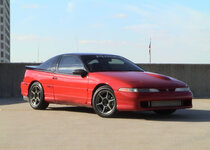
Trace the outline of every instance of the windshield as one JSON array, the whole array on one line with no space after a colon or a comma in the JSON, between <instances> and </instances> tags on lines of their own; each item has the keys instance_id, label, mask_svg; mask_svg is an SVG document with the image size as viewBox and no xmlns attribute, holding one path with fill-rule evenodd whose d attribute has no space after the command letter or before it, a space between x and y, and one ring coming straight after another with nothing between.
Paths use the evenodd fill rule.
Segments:
<instances>
[{"instance_id":1,"label":"windshield","mask_svg":"<svg viewBox=\"0 0 210 150\"><path fill-rule=\"evenodd\" d=\"M81 56L81 58L83 62L87 68L90 72L95 72L112 71L143 71L143 69L142 69L130 61L124 58L119 56L109 55L87 55L85 56Z\"/></svg>"}]
</instances>

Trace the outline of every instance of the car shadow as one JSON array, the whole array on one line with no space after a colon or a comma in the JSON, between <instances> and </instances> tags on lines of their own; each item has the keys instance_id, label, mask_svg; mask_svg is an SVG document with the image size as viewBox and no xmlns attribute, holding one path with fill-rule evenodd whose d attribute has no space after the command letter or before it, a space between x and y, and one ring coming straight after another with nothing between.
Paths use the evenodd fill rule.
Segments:
<instances>
[{"instance_id":1,"label":"car shadow","mask_svg":"<svg viewBox=\"0 0 210 150\"><path fill-rule=\"evenodd\" d=\"M205 110L189 109L185 109L183 110L177 110L174 114L170 115L162 116L164 115L159 115L151 111L132 112L118 112L113 119L117 118L120 119L141 119L155 121L162 121L181 122L210 122L210 110ZM94 110L92 108L80 107L70 107L66 106L68 107L50 107L46 110L51 111L68 111L82 113L86 113L95 114Z\"/></svg>"},{"instance_id":2,"label":"car shadow","mask_svg":"<svg viewBox=\"0 0 210 150\"><path fill-rule=\"evenodd\" d=\"M92 108L82 107L71 106L67 106L65 107L48 107L47 110L50 111L68 111L82 113L89 113L94 114L95 113L93 109Z\"/></svg>"},{"instance_id":3,"label":"car shadow","mask_svg":"<svg viewBox=\"0 0 210 150\"><path fill-rule=\"evenodd\" d=\"M9 105L22 103L26 103L28 101L24 101L23 98L0 98L0 105Z\"/></svg>"},{"instance_id":4,"label":"car shadow","mask_svg":"<svg viewBox=\"0 0 210 150\"><path fill-rule=\"evenodd\" d=\"M150 112L143 111L141 112L119 112L116 116L116 118L127 119L142 119L154 121L166 121L183 122L210 122L210 110L203 110L191 109L188 109L184 110L178 110L174 113L170 115L159 115L155 113L150 111Z\"/></svg>"}]
</instances>

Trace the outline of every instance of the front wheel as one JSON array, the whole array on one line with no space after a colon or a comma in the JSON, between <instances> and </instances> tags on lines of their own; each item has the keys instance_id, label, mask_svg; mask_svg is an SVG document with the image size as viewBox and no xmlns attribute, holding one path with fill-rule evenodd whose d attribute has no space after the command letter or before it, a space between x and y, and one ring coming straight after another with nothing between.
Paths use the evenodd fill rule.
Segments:
<instances>
[{"instance_id":1,"label":"front wheel","mask_svg":"<svg viewBox=\"0 0 210 150\"><path fill-rule=\"evenodd\" d=\"M160 115L170 115L176 111L176 109L171 109L167 110L157 110L153 111Z\"/></svg>"},{"instance_id":2,"label":"front wheel","mask_svg":"<svg viewBox=\"0 0 210 150\"><path fill-rule=\"evenodd\" d=\"M113 90L108 86L102 86L98 88L94 94L92 102L93 108L96 113L100 116L103 117L113 117L117 110L116 111L116 107L117 105L116 100Z\"/></svg>"},{"instance_id":3,"label":"front wheel","mask_svg":"<svg viewBox=\"0 0 210 150\"><path fill-rule=\"evenodd\" d=\"M29 90L29 100L30 106L34 109L43 110L41 109L46 109L48 107L49 103L48 104L45 100L44 102L44 92L42 87L40 83L38 82L34 82L31 86Z\"/></svg>"}]
</instances>

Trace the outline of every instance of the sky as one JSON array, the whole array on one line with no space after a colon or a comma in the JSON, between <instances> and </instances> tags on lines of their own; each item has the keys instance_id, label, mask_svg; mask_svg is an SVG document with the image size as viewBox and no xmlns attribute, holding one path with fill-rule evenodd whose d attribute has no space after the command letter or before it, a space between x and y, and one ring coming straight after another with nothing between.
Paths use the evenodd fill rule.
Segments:
<instances>
[{"instance_id":1,"label":"sky","mask_svg":"<svg viewBox=\"0 0 210 150\"><path fill-rule=\"evenodd\" d=\"M149 63L149 44L151 38L152 63L201 63L210 64L210 0L131 0L42 0L10 0L11 6L11 62L42 62L56 55L66 53L82 53L82 52L115 54L123 56L137 63Z\"/></svg>"}]
</instances>

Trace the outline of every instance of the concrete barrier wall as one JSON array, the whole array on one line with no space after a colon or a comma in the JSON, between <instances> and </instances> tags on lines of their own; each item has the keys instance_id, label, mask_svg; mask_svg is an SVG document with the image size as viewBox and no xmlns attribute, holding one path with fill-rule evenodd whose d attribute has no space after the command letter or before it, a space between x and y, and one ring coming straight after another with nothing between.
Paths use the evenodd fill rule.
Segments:
<instances>
[{"instance_id":1,"label":"concrete barrier wall","mask_svg":"<svg viewBox=\"0 0 210 150\"><path fill-rule=\"evenodd\" d=\"M148 64L138 64L140 67L147 71L154 72L167 75L176 78L185 82L189 85L194 95L194 97L199 98L210 98L210 65L200 64ZM24 76L25 69L25 65L39 65L37 64L15 63L11 63L9 64L0 64L0 97L19 97L21 96L20 91L20 84Z\"/></svg>"},{"instance_id":2,"label":"concrete barrier wall","mask_svg":"<svg viewBox=\"0 0 210 150\"><path fill-rule=\"evenodd\" d=\"M25 66L28 65L37 65L39 64L27 63L2 63L4 64L0 64L0 97L20 97L21 95L20 84L22 81L24 76L25 70Z\"/></svg>"},{"instance_id":3,"label":"concrete barrier wall","mask_svg":"<svg viewBox=\"0 0 210 150\"><path fill-rule=\"evenodd\" d=\"M147 64L137 64L140 66L145 70L170 76L185 82L186 83L187 83L192 91L195 98L210 98L210 64L151 64L153 65Z\"/></svg>"}]
</instances>

